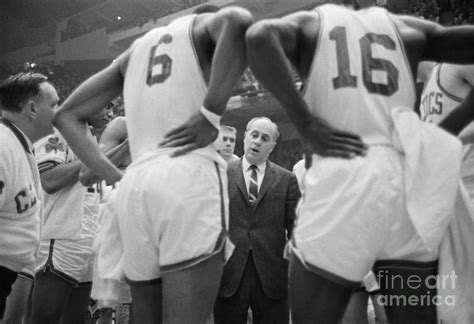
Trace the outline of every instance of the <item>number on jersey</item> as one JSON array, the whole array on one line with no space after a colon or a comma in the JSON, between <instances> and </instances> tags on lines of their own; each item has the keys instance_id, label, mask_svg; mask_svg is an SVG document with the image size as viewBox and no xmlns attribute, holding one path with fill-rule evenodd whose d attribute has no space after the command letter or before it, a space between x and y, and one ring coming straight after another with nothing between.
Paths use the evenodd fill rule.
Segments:
<instances>
[{"instance_id":1,"label":"number on jersey","mask_svg":"<svg viewBox=\"0 0 474 324\"><path fill-rule=\"evenodd\" d=\"M396 44L388 35L382 34L368 33L359 40L362 60L362 75L363 83L368 92L381 95L390 96L398 90L398 77L399 71L393 63L387 60L373 57L371 45L376 44L380 45L389 50L396 50ZM357 86L357 77L350 74L350 69L349 50L347 42L347 36L345 27L338 26L333 28L329 34L330 40L334 40L336 44L338 71L338 76L333 79L333 83L334 89ZM372 82L372 71L382 71L386 73L387 79L387 84Z\"/></svg>"},{"instance_id":2,"label":"number on jersey","mask_svg":"<svg viewBox=\"0 0 474 324\"><path fill-rule=\"evenodd\" d=\"M162 44L169 44L172 40L172 36L169 34L164 34L160 39L157 45L153 46L150 50L150 54L148 67L147 72L147 78L146 82L149 87L157 83L162 83L168 79L171 74L172 64L172 60L167 54L163 54L156 56L156 51L158 47Z\"/></svg>"}]
</instances>

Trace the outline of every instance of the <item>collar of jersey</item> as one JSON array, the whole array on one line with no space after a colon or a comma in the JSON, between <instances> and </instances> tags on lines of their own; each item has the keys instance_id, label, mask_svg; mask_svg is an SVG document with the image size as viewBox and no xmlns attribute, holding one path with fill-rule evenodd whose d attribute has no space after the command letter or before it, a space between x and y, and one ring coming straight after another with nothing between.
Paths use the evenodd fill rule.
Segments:
<instances>
[{"instance_id":1,"label":"collar of jersey","mask_svg":"<svg viewBox=\"0 0 474 324\"><path fill-rule=\"evenodd\" d=\"M22 145L27 153L31 154L32 153L30 147L28 143L28 141L25 136L18 127L14 125L11 121L5 118L0 118L0 122L10 129L15 135Z\"/></svg>"}]
</instances>

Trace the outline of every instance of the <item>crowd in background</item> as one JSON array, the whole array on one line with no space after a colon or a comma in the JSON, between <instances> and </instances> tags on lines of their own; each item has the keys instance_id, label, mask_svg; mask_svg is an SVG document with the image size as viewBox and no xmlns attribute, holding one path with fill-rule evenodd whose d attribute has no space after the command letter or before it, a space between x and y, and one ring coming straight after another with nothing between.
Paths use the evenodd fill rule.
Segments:
<instances>
[{"instance_id":1,"label":"crowd in background","mask_svg":"<svg viewBox=\"0 0 474 324\"><path fill-rule=\"evenodd\" d=\"M439 22L441 11L448 10L452 12L450 16L451 16L447 24L452 25L474 24L474 2L467 0L441 1L441 6L436 5L432 0L411 0L407 8L401 10L397 13L405 14L426 19L437 22Z\"/></svg>"},{"instance_id":2,"label":"crowd in background","mask_svg":"<svg viewBox=\"0 0 474 324\"><path fill-rule=\"evenodd\" d=\"M200 4L207 2L207 0L175 0L173 1L161 1L156 3L156 8L149 10L144 10L147 8L142 8L143 10L138 11L139 8L135 8L132 13L125 13L119 17L111 21L105 20L87 25L83 24L79 21L72 19L68 21L65 32L63 30L61 37L62 41L80 36L86 33L105 27L108 33L127 29L138 26L139 27L150 21L156 22L158 19Z\"/></svg>"},{"instance_id":3,"label":"crowd in background","mask_svg":"<svg viewBox=\"0 0 474 324\"><path fill-rule=\"evenodd\" d=\"M27 63L16 65L0 65L0 79L23 70L32 70L40 72L48 76L57 89L60 99L64 100L86 78L106 65L107 61L94 61L67 63L63 66L48 64ZM130 28L134 26L141 26L151 20L155 22L159 18L205 2L207 0L180 0L176 1L163 1L157 10L151 11L146 15L133 17L133 19L125 19L113 22L107 26L108 32ZM233 90L233 96L240 96L243 108L261 104L276 104L276 100L256 79L251 70L246 70ZM272 154L272 160L291 171L293 165L301 158L303 151L299 140L292 140L280 141ZM394 12L420 17L439 23L440 12L446 9L440 8L431 0L410 0L406 9L393 9ZM450 9L453 14L451 25L474 24L474 1L464 0L449 1ZM66 34L62 35L65 39L75 37L86 32L93 30L71 21ZM122 98L118 97L114 102L114 111L116 116L124 115ZM239 155L239 146L238 144L235 152ZM299 84L299 80L295 79L295 83Z\"/></svg>"}]
</instances>

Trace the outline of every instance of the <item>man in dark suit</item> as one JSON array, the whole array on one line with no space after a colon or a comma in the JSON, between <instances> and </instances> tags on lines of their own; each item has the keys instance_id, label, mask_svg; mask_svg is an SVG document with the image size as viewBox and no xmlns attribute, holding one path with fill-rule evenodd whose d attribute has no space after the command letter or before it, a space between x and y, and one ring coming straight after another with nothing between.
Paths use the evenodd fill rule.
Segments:
<instances>
[{"instance_id":1,"label":"man in dark suit","mask_svg":"<svg viewBox=\"0 0 474 324\"><path fill-rule=\"evenodd\" d=\"M246 323L248 308L252 309L254 323L289 323L287 291L288 263L283 257L285 244L290 237L293 228L295 216L295 208L300 195L296 178L292 173L269 161L268 157L275 145L279 134L277 125L265 116L251 119L247 126L244 141L244 157L229 164L228 173L230 209L229 224L230 238L236 246L232 256L224 268L219 294L215 307L215 323Z\"/></svg>"}]
</instances>

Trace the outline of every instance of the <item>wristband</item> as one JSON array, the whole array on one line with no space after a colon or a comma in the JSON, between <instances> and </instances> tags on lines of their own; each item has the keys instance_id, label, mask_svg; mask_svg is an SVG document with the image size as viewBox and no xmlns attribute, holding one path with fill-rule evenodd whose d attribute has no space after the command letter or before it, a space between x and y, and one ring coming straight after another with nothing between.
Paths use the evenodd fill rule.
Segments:
<instances>
[{"instance_id":1,"label":"wristband","mask_svg":"<svg viewBox=\"0 0 474 324\"><path fill-rule=\"evenodd\" d=\"M220 128L220 124L221 116L214 113L208 110L206 107L202 106L201 105L200 111L204 116L215 128L219 130Z\"/></svg>"}]
</instances>

